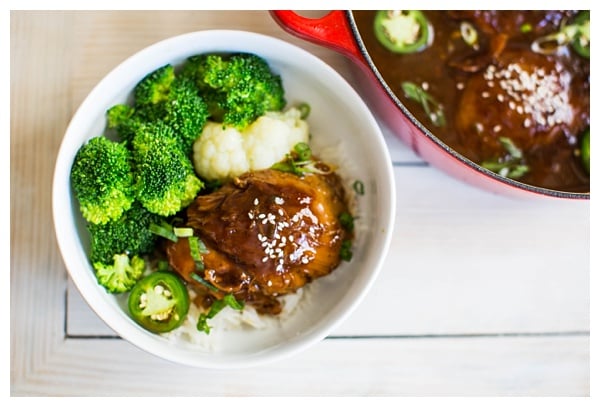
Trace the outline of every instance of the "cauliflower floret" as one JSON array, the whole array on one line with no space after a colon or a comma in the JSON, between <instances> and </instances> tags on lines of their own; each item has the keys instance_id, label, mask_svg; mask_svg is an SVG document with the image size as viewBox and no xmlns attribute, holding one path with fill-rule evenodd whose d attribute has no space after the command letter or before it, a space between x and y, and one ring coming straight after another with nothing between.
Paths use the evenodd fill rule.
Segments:
<instances>
[{"instance_id":1,"label":"cauliflower floret","mask_svg":"<svg viewBox=\"0 0 600 407\"><path fill-rule=\"evenodd\" d=\"M240 175L248 171L265 169L282 160L293 148L298 142L308 142L309 136L309 128L307 122L301 118L301 112L295 108L291 108L284 112L269 112L260 117L241 132L232 127L224 127L222 123L207 122L200 136L195 142L193 148L193 156L194 166L198 175L208 180L215 180L224 181Z\"/></svg>"}]
</instances>

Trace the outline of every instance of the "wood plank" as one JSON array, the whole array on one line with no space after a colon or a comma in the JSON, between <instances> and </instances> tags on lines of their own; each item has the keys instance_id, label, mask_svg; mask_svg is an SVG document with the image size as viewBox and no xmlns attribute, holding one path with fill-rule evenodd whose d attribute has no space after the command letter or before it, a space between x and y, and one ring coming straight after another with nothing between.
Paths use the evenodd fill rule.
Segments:
<instances>
[{"instance_id":1,"label":"wood plank","mask_svg":"<svg viewBox=\"0 0 600 407\"><path fill-rule=\"evenodd\" d=\"M326 339L310 349L287 360L253 368L229 370L207 370L184 367L158 359L121 340L69 340L43 361L39 361L29 373L28 379L15 383L12 395L110 396L417 396L589 396L589 338L577 336L555 337L496 337L492 338L380 339Z\"/></svg>"}]
</instances>

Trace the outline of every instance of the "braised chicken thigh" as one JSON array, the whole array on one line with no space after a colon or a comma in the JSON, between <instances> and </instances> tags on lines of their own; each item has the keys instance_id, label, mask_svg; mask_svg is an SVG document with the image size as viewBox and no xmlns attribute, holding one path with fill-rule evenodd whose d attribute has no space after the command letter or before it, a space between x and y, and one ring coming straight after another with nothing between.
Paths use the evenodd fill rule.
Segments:
<instances>
[{"instance_id":1,"label":"braised chicken thigh","mask_svg":"<svg viewBox=\"0 0 600 407\"><path fill-rule=\"evenodd\" d=\"M260 314L277 314L282 310L277 296L294 292L311 281L328 274L340 264L340 252L342 244L349 237L340 222L340 215L348 212L345 194L339 176L334 173L321 174L311 173L300 176L290 173L269 169L255 172L250 172L236 178L211 194L198 196L188 208L186 226L193 228L194 234L202 240L207 250L202 256L203 270L199 270L191 255L187 239L179 239L177 243L170 243L167 248L170 265L209 302L231 292L236 298L254 306ZM194 274L218 289L214 291L207 289Z\"/></svg>"}]
</instances>

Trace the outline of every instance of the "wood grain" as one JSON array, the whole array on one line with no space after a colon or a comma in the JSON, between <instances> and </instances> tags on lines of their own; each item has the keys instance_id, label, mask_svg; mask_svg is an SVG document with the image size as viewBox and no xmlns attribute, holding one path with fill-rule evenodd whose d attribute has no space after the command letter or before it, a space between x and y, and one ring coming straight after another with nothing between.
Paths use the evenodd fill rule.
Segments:
<instances>
[{"instance_id":1,"label":"wood grain","mask_svg":"<svg viewBox=\"0 0 600 407\"><path fill-rule=\"evenodd\" d=\"M68 278L57 247L51 209L52 174L56 155L69 120L89 91L112 68L133 53L163 38L186 32L207 29L241 29L267 34L295 44L322 58L353 84L353 75L345 57L285 33L265 11L53 11L11 11L10 16L10 108L10 216L11 396L171 395L228 396L362 395L379 396L394 395L589 396L589 338L590 202L522 201L494 195L465 185L425 164L386 130L386 139L393 158L398 192L396 221L392 249L378 280L360 308L327 339L294 358L263 367L237 371L209 371L181 366L155 358L122 340L94 315Z\"/></svg>"}]
</instances>

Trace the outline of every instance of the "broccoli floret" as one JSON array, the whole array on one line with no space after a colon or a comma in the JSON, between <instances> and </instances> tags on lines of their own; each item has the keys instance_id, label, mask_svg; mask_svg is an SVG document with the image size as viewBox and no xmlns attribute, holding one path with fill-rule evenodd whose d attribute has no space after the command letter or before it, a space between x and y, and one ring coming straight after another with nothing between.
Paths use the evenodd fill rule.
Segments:
<instances>
[{"instance_id":1,"label":"broccoli floret","mask_svg":"<svg viewBox=\"0 0 600 407\"><path fill-rule=\"evenodd\" d=\"M111 107L106 113L107 121L107 129L114 129L121 140L130 143L134 136L138 131L140 126L147 120L139 114L133 107L126 104L118 104Z\"/></svg>"},{"instance_id":2,"label":"broccoli floret","mask_svg":"<svg viewBox=\"0 0 600 407\"><path fill-rule=\"evenodd\" d=\"M156 105L167 101L171 86L175 78L175 71L173 65L167 64L146 75L134 88L135 106Z\"/></svg>"},{"instance_id":3,"label":"broccoli floret","mask_svg":"<svg viewBox=\"0 0 600 407\"><path fill-rule=\"evenodd\" d=\"M203 186L202 181L196 176L191 159L181 148L174 134L173 129L162 122L144 124L132 141L132 153L134 165L134 185L137 199L151 212L164 216L174 215L184 207L190 204Z\"/></svg>"},{"instance_id":4,"label":"broccoli floret","mask_svg":"<svg viewBox=\"0 0 600 407\"><path fill-rule=\"evenodd\" d=\"M98 262L93 264L98 282L101 285L110 293L123 293L129 291L142 276L145 268L145 261L137 255L130 257L126 254L115 254L112 262L107 264Z\"/></svg>"},{"instance_id":5,"label":"broccoli floret","mask_svg":"<svg viewBox=\"0 0 600 407\"><path fill-rule=\"evenodd\" d=\"M150 231L150 224L159 224L163 218L158 215L154 214L143 207L139 202L135 201L130 209L124 213L119 219L100 225L88 224L91 239L90 244L90 260L94 263L98 262L106 264L111 262L115 254L141 255L150 253L153 250L158 237Z\"/></svg>"},{"instance_id":6,"label":"broccoli floret","mask_svg":"<svg viewBox=\"0 0 600 407\"><path fill-rule=\"evenodd\" d=\"M123 143L114 142L103 136L99 136L91 139L80 147L75 157L70 175L75 196L79 203L81 213L86 220L94 224L101 224L119 218L123 212L129 209L134 199L133 192L133 177L130 152Z\"/></svg>"},{"instance_id":7,"label":"broccoli floret","mask_svg":"<svg viewBox=\"0 0 600 407\"><path fill-rule=\"evenodd\" d=\"M163 121L174 130L175 135L180 143L182 148L187 155L191 153L193 143L199 136L208 118L208 106L200 96L194 82L184 77L175 79L171 88L165 108L165 115Z\"/></svg>"},{"instance_id":8,"label":"broccoli floret","mask_svg":"<svg viewBox=\"0 0 600 407\"><path fill-rule=\"evenodd\" d=\"M132 106L125 104L118 104L111 107L107 112L107 128L115 130L121 139L129 143L144 124L162 121L174 130L174 135L180 143L183 150L186 154L191 154L192 145L199 135L208 117L208 106L200 96L195 83L188 78L181 77L161 86L160 97L156 97L156 103L136 103Z\"/></svg>"},{"instance_id":9,"label":"broccoli floret","mask_svg":"<svg viewBox=\"0 0 600 407\"><path fill-rule=\"evenodd\" d=\"M273 72L265 60L253 54L240 53L228 55L209 54L196 56L188 59L182 68L181 75L193 79L198 87L209 108L211 119L242 129L267 111L280 111L286 104L281 77Z\"/></svg>"}]
</instances>

